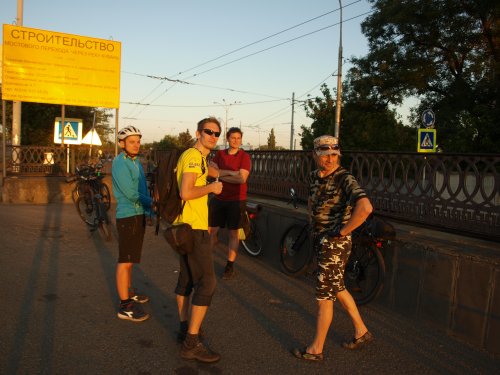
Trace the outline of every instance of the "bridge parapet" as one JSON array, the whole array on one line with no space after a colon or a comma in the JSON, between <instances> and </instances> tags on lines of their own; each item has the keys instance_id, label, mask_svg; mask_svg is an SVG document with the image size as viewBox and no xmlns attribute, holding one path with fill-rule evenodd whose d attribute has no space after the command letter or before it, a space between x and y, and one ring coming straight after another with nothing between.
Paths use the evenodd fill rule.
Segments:
<instances>
[{"instance_id":1,"label":"bridge parapet","mask_svg":"<svg viewBox=\"0 0 500 375\"><path fill-rule=\"evenodd\" d=\"M496 240L500 240L500 154L432 154L346 151L342 155L342 164L350 170L367 192L377 212L384 216L413 224L428 226L441 230ZM308 176L315 166L310 151L250 151L252 162L252 171L248 181L250 193L275 198L288 200L290 187L294 187L299 197L306 202L308 193ZM69 160L66 151L59 147L7 146L7 171L10 176L43 176L65 175L68 159L73 170L74 166L87 161L89 152L88 147L71 147ZM156 150L143 156L145 165L157 160L164 151ZM111 161L115 150L103 150L105 160ZM110 161L104 168L110 168Z\"/></svg>"},{"instance_id":2,"label":"bridge parapet","mask_svg":"<svg viewBox=\"0 0 500 375\"><path fill-rule=\"evenodd\" d=\"M362 152L344 151L342 164L350 170L367 192L377 212L384 216L415 224L430 226L439 229L500 240L500 155L460 154L440 154L424 155L416 153ZM302 200L307 200L309 173L315 168L310 152L300 151L256 151L250 152L252 159L252 172L249 179L249 191L254 194L283 199L288 199L290 187L294 187Z\"/></svg>"}]
</instances>

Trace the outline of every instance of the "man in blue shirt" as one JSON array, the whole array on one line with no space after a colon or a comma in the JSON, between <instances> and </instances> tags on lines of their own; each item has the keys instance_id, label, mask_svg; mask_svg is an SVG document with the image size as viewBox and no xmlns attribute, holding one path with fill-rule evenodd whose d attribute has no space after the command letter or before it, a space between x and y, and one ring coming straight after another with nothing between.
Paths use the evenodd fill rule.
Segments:
<instances>
[{"instance_id":1,"label":"man in blue shirt","mask_svg":"<svg viewBox=\"0 0 500 375\"><path fill-rule=\"evenodd\" d=\"M112 180L113 192L117 203L116 216L116 223L119 240L119 254L116 272L116 281L117 289L120 300L120 307L117 315L121 319L137 322L141 322L149 319L149 314L145 313L140 305L149 301L149 297L137 294L136 290L131 287L133 263L140 263L145 229L145 216L151 213L152 201L148 194L144 170L138 158L142 133L133 126L128 126L119 131L117 138L122 151L113 161L112 170Z\"/></svg>"}]
</instances>

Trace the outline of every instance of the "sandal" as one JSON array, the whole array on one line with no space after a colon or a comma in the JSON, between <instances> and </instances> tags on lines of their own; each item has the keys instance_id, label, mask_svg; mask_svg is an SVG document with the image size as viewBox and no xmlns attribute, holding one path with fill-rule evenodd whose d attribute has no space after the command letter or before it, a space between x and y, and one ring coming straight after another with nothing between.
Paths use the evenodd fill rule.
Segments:
<instances>
[{"instance_id":1,"label":"sandal","mask_svg":"<svg viewBox=\"0 0 500 375\"><path fill-rule=\"evenodd\" d=\"M345 342L341 344L343 348L352 350L360 348L365 345L374 340L374 338L372 334L368 331L364 334L364 335L358 338L354 338L349 342Z\"/></svg>"},{"instance_id":2,"label":"sandal","mask_svg":"<svg viewBox=\"0 0 500 375\"><path fill-rule=\"evenodd\" d=\"M312 354L307 352L307 347L303 348L305 349L294 348L291 352L295 357L301 359L311 361L322 361L323 359L323 355L322 353L318 354Z\"/></svg>"}]
</instances>

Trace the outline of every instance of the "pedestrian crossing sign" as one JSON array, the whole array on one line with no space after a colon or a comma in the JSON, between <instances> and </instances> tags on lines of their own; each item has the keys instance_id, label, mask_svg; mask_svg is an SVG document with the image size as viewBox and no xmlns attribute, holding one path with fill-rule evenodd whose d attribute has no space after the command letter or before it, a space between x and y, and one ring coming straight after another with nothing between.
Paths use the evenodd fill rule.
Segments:
<instances>
[{"instance_id":1,"label":"pedestrian crossing sign","mask_svg":"<svg viewBox=\"0 0 500 375\"><path fill-rule=\"evenodd\" d=\"M420 152L436 152L436 129L418 129L418 140L417 151Z\"/></svg>"},{"instance_id":2,"label":"pedestrian crossing sign","mask_svg":"<svg viewBox=\"0 0 500 375\"><path fill-rule=\"evenodd\" d=\"M55 119L54 130L54 143L62 144L63 133L64 135L64 144L82 144L82 128L83 124L81 119L65 118L64 121L64 127L62 127L61 120L60 116Z\"/></svg>"}]
</instances>

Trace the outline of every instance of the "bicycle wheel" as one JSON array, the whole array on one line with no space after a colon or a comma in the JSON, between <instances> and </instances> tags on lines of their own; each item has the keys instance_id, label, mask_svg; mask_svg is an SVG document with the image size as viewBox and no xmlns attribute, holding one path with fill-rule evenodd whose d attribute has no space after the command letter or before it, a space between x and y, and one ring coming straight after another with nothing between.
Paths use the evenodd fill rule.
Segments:
<instances>
[{"instance_id":1,"label":"bicycle wheel","mask_svg":"<svg viewBox=\"0 0 500 375\"><path fill-rule=\"evenodd\" d=\"M253 256L257 256L261 254L263 245L262 242L262 237L255 221L251 219L250 224L250 231L248 237L240 242L249 255Z\"/></svg>"},{"instance_id":2,"label":"bicycle wheel","mask_svg":"<svg viewBox=\"0 0 500 375\"><path fill-rule=\"evenodd\" d=\"M87 185L79 180L77 180L74 188L71 193L73 202L74 203L76 204L77 199L84 194L85 191L89 188L88 185Z\"/></svg>"},{"instance_id":3,"label":"bicycle wheel","mask_svg":"<svg viewBox=\"0 0 500 375\"><path fill-rule=\"evenodd\" d=\"M373 300L382 290L385 276L385 265L383 257L380 251L377 247L353 243L352 251L345 270L344 281L347 289L351 294L358 305L363 305Z\"/></svg>"},{"instance_id":4,"label":"bicycle wheel","mask_svg":"<svg viewBox=\"0 0 500 375\"><path fill-rule=\"evenodd\" d=\"M312 252L307 226L294 225L285 232L280 244L280 259L283 271L287 275L296 277L304 273L308 266L311 258Z\"/></svg>"},{"instance_id":5,"label":"bicycle wheel","mask_svg":"<svg viewBox=\"0 0 500 375\"><path fill-rule=\"evenodd\" d=\"M97 203L99 212L97 220L97 226L99 231L101 235L104 239L106 241L111 241L112 236L111 235L111 231L108 216L106 210L105 202L99 201Z\"/></svg>"},{"instance_id":6,"label":"bicycle wheel","mask_svg":"<svg viewBox=\"0 0 500 375\"><path fill-rule=\"evenodd\" d=\"M102 201L104 206L107 212L110 208L111 200L111 196L110 191L106 183L105 183L101 181L100 184L100 193L102 197Z\"/></svg>"},{"instance_id":7,"label":"bicycle wheel","mask_svg":"<svg viewBox=\"0 0 500 375\"><path fill-rule=\"evenodd\" d=\"M75 204L78 213L81 219L90 226L95 226L95 221L98 213L94 209L92 199L93 201L93 196L89 189L81 195L77 199Z\"/></svg>"}]
</instances>

